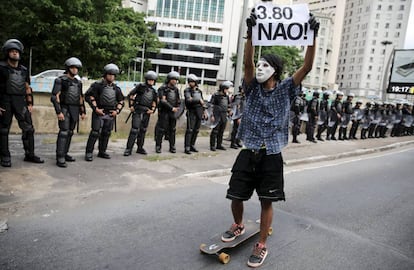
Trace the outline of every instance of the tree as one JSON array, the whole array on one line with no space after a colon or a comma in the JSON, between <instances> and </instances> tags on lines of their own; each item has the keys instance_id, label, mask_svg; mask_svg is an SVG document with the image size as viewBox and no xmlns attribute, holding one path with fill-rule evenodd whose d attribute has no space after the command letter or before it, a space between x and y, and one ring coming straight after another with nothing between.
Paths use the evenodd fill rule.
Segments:
<instances>
[{"instance_id":1,"label":"tree","mask_svg":"<svg viewBox=\"0 0 414 270\"><path fill-rule=\"evenodd\" d=\"M104 66L108 63L114 63L126 71L130 61L135 58L145 39L146 47L155 52L162 46L156 35L151 32L144 20L144 14L135 12L131 9L121 8L121 0L73 0L69 1L57 0L15 0L8 4L8 8L0 10L0 24L9 26L0 32L0 38L5 41L10 38L19 38L27 48L22 58L28 63L28 51L32 48L32 69L34 73L53 68L62 68L64 62L68 57L75 56L81 59L84 67L82 72L93 78L101 75Z\"/></svg>"}]
</instances>

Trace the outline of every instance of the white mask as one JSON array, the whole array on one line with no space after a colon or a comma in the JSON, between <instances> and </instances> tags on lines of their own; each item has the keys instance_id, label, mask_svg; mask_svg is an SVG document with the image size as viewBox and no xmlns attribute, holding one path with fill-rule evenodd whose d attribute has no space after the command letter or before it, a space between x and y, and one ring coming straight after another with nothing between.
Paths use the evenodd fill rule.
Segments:
<instances>
[{"instance_id":1,"label":"white mask","mask_svg":"<svg viewBox=\"0 0 414 270\"><path fill-rule=\"evenodd\" d=\"M263 83L267 81L275 73L275 69L265 60L264 59L260 59L257 63L256 70L256 78L259 83Z\"/></svg>"}]
</instances>

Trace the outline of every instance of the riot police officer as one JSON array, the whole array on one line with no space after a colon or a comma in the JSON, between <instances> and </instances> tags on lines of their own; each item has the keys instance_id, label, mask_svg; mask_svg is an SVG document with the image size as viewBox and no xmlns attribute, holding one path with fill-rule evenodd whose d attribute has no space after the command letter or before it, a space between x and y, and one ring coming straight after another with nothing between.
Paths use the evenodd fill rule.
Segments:
<instances>
[{"instance_id":1,"label":"riot police officer","mask_svg":"<svg viewBox=\"0 0 414 270\"><path fill-rule=\"evenodd\" d=\"M332 92L328 91L324 91L323 94L322 100L321 100L319 105L319 109L318 126L316 139L320 141L324 141L321 136L324 131L328 128L328 123L329 103L329 98Z\"/></svg>"},{"instance_id":2,"label":"riot police officer","mask_svg":"<svg viewBox=\"0 0 414 270\"><path fill-rule=\"evenodd\" d=\"M23 43L16 39L8 39L1 48L5 59L0 62L0 155L1 159L0 164L4 167L11 167L11 157L9 149L9 133L13 115L15 116L22 131L22 139L25 152L24 161L36 163L44 163L42 159L35 155L34 150L34 128L32 122L31 114L33 105L33 98L29 75L27 68L20 64L21 55L24 49Z\"/></svg>"},{"instance_id":3,"label":"riot police officer","mask_svg":"<svg viewBox=\"0 0 414 270\"><path fill-rule=\"evenodd\" d=\"M93 151L96 141L99 137L98 153L98 157L106 159L110 159L110 155L106 153L108 143L114 124L117 115L120 113L124 106L124 97L119 87L114 83L116 74L119 74L119 67L111 62L104 67L103 78L93 83L85 94L85 98L92 109L92 116L91 131L86 146L85 161L93 161Z\"/></svg>"},{"instance_id":4,"label":"riot police officer","mask_svg":"<svg viewBox=\"0 0 414 270\"><path fill-rule=\"evenodd\" d=\"M239 92L233 96L231 104L232 108L232 115L233 125L231 135L231 143L230 147L234 149L237 149L243 146L240 144L240 140L237 137L237 132L241 121L241 117L242 117L245 104L245 99L244 90L242 86L239 86Z\"/></svg>"},{"instance_id":5,"label":"riot police officer","mask_svg":"<svg viewBox=\"0 0 414 270\"><path fill-rule=\"evenodd\" d=\"M135 140L137 140L137 153L145 155L147 154L146 150L143 148L145 136L151 115L155 112L157 104L157 95L156 91L154 87L155 82L158 76L154 71L149 71L144 75L145 83L141 83L137 85L134 89L132 89L128 95L129 107L131 112L132 118L132 124L124 154L125 157L131 155L132 150Z\"/></svg>"},{"instance_id":6,"label":"riot police officer","mask_svg":"<svg viewBox=\"0 0 414 270\"><path fill-rule=\"evenodd\" d=\"M355 105L352 109L353 113L351 117L352 124L351 127L349 134L349 139L352 139L357 140L356 133L363 117L363 112L361 108L362 102L361 100L357 100Z\"/></svg>"},{"instance_id":7,"label":"riot police officer","mask_svg":"<svg viewBox=\"0 0 414 270\"><path fill-rule=\"evenodd\" d=\"M363 139L363 140L367 138L367 136L366 134L373 118L372 105L373 103L370 101L369 100L366 104L364 109L363 110L363 115L362 122L363 122L361 130L361 139Z\"/></svg>"},{"instance_id":8,"label":"riot police officer","mask_svg":"<svg viewBox=\"0 0 414 270\"><path fill-rule=\"evenodd\" d=\"M348 137L346 136L347 132L347 128L352 116L353 112L353 106L352 101L355 95L352 93L351 93L347 95L347 98L345 102L343 103L342 112L343 118L342 116L341 126L339 130L339 140L348 140Z\"/></svg>"},{"instance_id":9,"label":"riot police officer","mask_svg":"<svg viewBox=\"0 0 414 270\"><path fill-rule=\"evenodd\" d=\"M185 136L185 140L184 145L186 154L191 154L191 152L199 152L195 147L195 143L198 135L202 120L205 115L204 99L202 92L198 87L198 80L197 76L193 74L188 74L187 79L188 87L184 91L185 104L187 111L187 124Z\"/></svg>"},{"instance_id":10,"label":"riot police officer","mask_svg":"<svg viewBox=\"0 0 414 270\"><path fill-rule=\"evenodd\" d=\"M84 97L82 91L82 82L78 80L75 76L78 75L79 69L82 68L82 64L80 60L74 56L65 61L65 74L55 79L52 91L51 101L55 109L58 121L59 131L56 144L56 164L60 167L67 167L66 161L71 162L76 160L68 154L69 149L74 130L79 120L79 114L82 120L85 118L86 113L84 101Z\"/></svg>"},{"instance_id":11,"label":"riot police officer","mask_svg":"<svg viewBox=\"0 0 414 270\"><path fill-rule=\"evenodd\" d=\"M176 137L176 113L179 112L181 103L180 99L179 90L176 86L178 82L180 77L179 73L175 71L171 71L167 76L166 83L158 89L159 105L159 112L155 135L156 143L156 153L161 153L162 139L165 134L169 141L169 151L172 153L176 153L175 141Z\"/></svg>"},{"instance_id":12,"label":"riot police officer","mask_svg":"<svg viewBox=\"0 0 414 270\"><path fill-rule=\"evenodd\" d=\"M227 116L230 110L230 102L228 94L229 88L233 86L232 82L228 81L224 81L224 82L220 84L218 91L212 95L210 102L213 107L213 111L212 122L218 121L218 124L212 130L210 136L210 151L216 151L216 149L222 150L226 150L222 144L223 138L223 134L226 127L227 121Z\"/></svg>"},{"instance_id":13,"label":"riot police officer","mask_svg":"<svg viewBox=\"0 0 414 270\"><path fill-rule=\"evenodd\" d=\"M336 140L335 134L338 126L342 119L342 115L343 113L342 109L343 103L342 105L343 92L339 91L336 94L336 98L334 102L331 104L330 113L330 120L329 120L331 125L328 128L327 136L326 140Z\"/></svg>"},{"instance_id":14,"label":"riot police officer","mask_svg":"<svg viewBox=\"0 0 414 270\"><path fill-rule=\"evenodd\" d=\"M319 113L319 102L320 90L318 90L313 92L313 96L309 103L307 107L308 119L307 125L306 126L307 140L311 142L316 143L317 142L314 137L314 132Z\"/></svg>"},{"instance_id":15,"label":"riot police officer","mask_svg":"<svg viewBox=\"0 0 414 270\"><path fill-rule=\"evenodd\" d=\"M306 105L306 101L304 97L304 93L302 89L301 85L299 85L300 90L299 90L298 94L293 100L290 107L292 126L292 137L293 135L292 143L300 143L297 139L298 134L299 136L300 131L300 127L301 123L300 118L304 111L304 109Z\"/></svg>"}]
</instances>

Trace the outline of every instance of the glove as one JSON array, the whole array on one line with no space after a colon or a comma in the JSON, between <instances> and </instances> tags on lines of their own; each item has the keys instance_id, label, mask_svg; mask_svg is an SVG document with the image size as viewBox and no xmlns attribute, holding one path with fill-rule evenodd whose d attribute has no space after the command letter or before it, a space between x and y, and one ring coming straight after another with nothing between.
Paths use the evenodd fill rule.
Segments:
<instances>
[{"instance_id":1,"label":"glove","mask_svg":"<svg viewBox=\"0 0 414 270\"><path fill-rule=\"evenodd\" d=\"M320 23L311 12L309 15L310 17L308 21L309 26L310 24L310 29L315 31L314 32L315 37L319 36L318 35L318 31L320 26Z\"/></svg>"},{"instance_id":2,"label":"glove","mask_svg":"<svg viewBox=\"0 0 414 270\"><path fill-rule=\"evenodd\" d=\"M247 29L247 38L251 38L252 36L252 27L256 25L257 16L255 14L255 10L254 7L251 11L249 18L246 19Z\"/></svg>"}]
</instances>

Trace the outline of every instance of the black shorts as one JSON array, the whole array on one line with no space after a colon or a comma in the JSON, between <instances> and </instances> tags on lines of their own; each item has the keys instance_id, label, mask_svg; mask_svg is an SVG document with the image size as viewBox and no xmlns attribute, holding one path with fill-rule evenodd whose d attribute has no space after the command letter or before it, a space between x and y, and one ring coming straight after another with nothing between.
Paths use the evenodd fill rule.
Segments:
<instances>
[{"instance_id":1,"label":"black shorts","mask_svg":"<svg viewBox=\"0 0 414 270\"><path fill-rule=\"evenodd\" d=\"M266 150L255 151L246 149L243 149L239 154L232 168L232 175L230 180L226 198L231 199L235 199L245 201L250 199L255 189L260 200L267 200L274 201L285 200L283 170L283 159L281 153L277 154L266 155Z\"/></svg>"}]
</instances>

